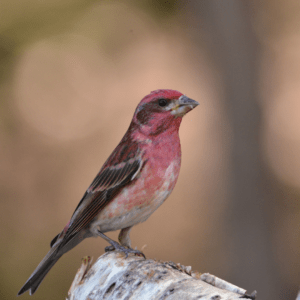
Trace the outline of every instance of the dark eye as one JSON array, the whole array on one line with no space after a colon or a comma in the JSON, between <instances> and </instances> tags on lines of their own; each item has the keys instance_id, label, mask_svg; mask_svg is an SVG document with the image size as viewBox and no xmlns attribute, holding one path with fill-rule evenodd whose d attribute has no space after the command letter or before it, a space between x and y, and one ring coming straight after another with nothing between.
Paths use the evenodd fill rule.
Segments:
<instances>
[{"instance_id":1,"label":"dark eye","mask_svg":"<svg viewBox=\"0 0 300 300\"><path fill-rule=\"evenodd\" d=\"M166 99L159 99L158 102L159 106L163 107L167 105L168 103Z\"/></svg>"}]
</instances>

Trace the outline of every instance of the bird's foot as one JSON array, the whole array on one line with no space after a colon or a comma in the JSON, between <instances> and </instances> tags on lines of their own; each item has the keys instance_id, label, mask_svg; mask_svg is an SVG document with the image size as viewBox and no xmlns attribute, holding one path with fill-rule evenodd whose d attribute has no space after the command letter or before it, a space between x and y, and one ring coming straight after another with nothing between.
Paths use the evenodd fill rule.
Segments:
<instances>
[{"instance_id":1,"label":"bird's foot","mask_svg":"<svg viewBox=\"0 0 300 300\"><path fill-rule=\"evenodd\" d=\"M253 291L250 295L246 294L240 297L241 298L245 298L255 300L257 295L257 291L255 291L257 290Z\"/></svg>"},{"instance_id":2,"label":"bird's foot","mask_svg":"<svg viewBox=\"0 0 300 300\"><path fill-rule=\"evenodd\" d=\"M105 252L110 252L115 250L115 247L111 245L112 246L109 246L105 247Z\"/></svg>"},{"instance_id":3,"label":"bird's foot","mask_svg":"<svg viewBox=\"0 0 300 300\"><path fill-rule=\"evenodd\" d=\"M146 258L143 252L127 247L125 247L116 242L115 242L110 246L105 247L105 252L113 251L115 250L123 252L125 254L125 258L127 258L130 252L131 253L132 253L139 256L143 256L146 260Z\"/></svg>"}]
</instances>

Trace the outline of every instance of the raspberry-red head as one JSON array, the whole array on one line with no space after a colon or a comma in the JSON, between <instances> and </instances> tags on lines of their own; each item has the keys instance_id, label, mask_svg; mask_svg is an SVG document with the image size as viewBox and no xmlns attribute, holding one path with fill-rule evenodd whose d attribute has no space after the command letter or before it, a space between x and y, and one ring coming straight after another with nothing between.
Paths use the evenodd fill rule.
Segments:
<instances>
[{"instance_id":1,"label":"raspberry-red head","mask_svg":"<svg viewBox=\"0 0 300 300\"><path fill-rule=\"evenodd\" d=\"M170 129L178 130L183 116L198 105L199 103L187 97L178 91L169 89L161 89L159 90L153 91L148 95L143 98L137 107L132 122L132 126L138 126L143 133L149 135L156 135Z\"/></svg>"},{"instance_id":2,"label":"raspberry-red head","mask_svg":"<svg viewBox=\"0 0 300 300\"><path fill-rule=\"evenodd\" d=\"M171 100L175 99L179 99L179 97L183 95L181 92L175 90L167 89L160 89L153 91L148 95L143 98L139 104L139 105L151 102L155 99L157 99L162 98Z\"/></svg>"}]
</instances>

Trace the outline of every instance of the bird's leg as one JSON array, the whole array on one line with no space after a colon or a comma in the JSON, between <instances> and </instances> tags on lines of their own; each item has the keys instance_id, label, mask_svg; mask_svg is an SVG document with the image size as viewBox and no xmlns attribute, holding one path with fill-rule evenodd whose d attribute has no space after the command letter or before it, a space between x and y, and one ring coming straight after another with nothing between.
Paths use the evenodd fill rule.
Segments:
<instances>
[{"instance_id":1,"label":"bird's leg","mask_svg":"<svg viewBox=\"0 0 300 300\"><path fill-rule=\"evenodd\" d=\"M109 243L112 245L105 248L106 253L107 251L111 251L115 249L119 246L120 246L117 242L111 239L104 234L99 230L97 230L97 234L104 239Z\"/></svg>"},{"instance_id":2,"label":"bird's leg","mask_svg":"<svg viewBox=\"0 0 300 300\"><path fill-rule=\"evenodd\" d=\"M129 234L132 227L122 228L121 230L118 237L119 243L123 246L129 248L131 248L131 242ZM113 246L107 246L105 249L106 252L115 250L115 247Z\"/></svg>"},{"instance_id":3,"label":"bird's leg","mask_svg":"<svg viewBox=\"0 0 300 300\"><path fill-rule=\"evenodd\" d=\"M131 253L135 253L136 255L140 255L146 258L144 254L141 251L132 249L131 247L130 232L132 228L133 227L122 228L119 234L118 239L121 245L127 248L129 249L127 250L131 250Z\"/></svg>"},{"instance_id":4,"label":"bird's leg","mask_svg":"<svg viewBox=\"0 0 300 300\"><path fill-rule=\"evenodd\" d=\"M121 245L115 241L109 238L100 231L98 230L97 232L99 236L103 238L112 245L107 247L105 249L106 252L116 250L125 253L125 258L127 258L129 253L132 253L137 255L141 255L145 258L146 258L144 254L141 251L130 248L130 241L129 234L131 227L126 228L122 229L119 235L119 240L122 245ZM128 247L128 243L129 241L129 245ZM124 241L124 245L123 243Z\"/></svg>"},{"instance_id":5,"label":"bird's leg","mask_svg":"<svg viewBox=\"0 0 300 300\"><path fill-rule=\"evenodd\" d=\"M119 234L118 239L121 245L125 246L129 248L131 248L131 242L130 238L129 234L130 236L130 232L132 228L133 227L129 227L121 229L121 230Z\"/></svg>"}]
</instances>

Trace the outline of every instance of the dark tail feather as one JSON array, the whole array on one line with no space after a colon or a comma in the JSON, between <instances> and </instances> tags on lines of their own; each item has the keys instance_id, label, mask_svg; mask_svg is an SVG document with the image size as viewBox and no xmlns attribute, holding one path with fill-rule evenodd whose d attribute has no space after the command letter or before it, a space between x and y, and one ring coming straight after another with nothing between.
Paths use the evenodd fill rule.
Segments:
<instances>
[{"instance_id":1,"label":"dark tail feather","mask_svg":"<svg viewBox=\"0 0 300 300\"><path fill-rule=\"evenodd\" d=\"M30 295L33 295L41 283L44 278L53 266L62 255L57 253L57 247L55 247L50 249L48 253L35 270L27 281L17 294L18 296L22 294L28 290Z\"/></svg>"}]
</instances>

